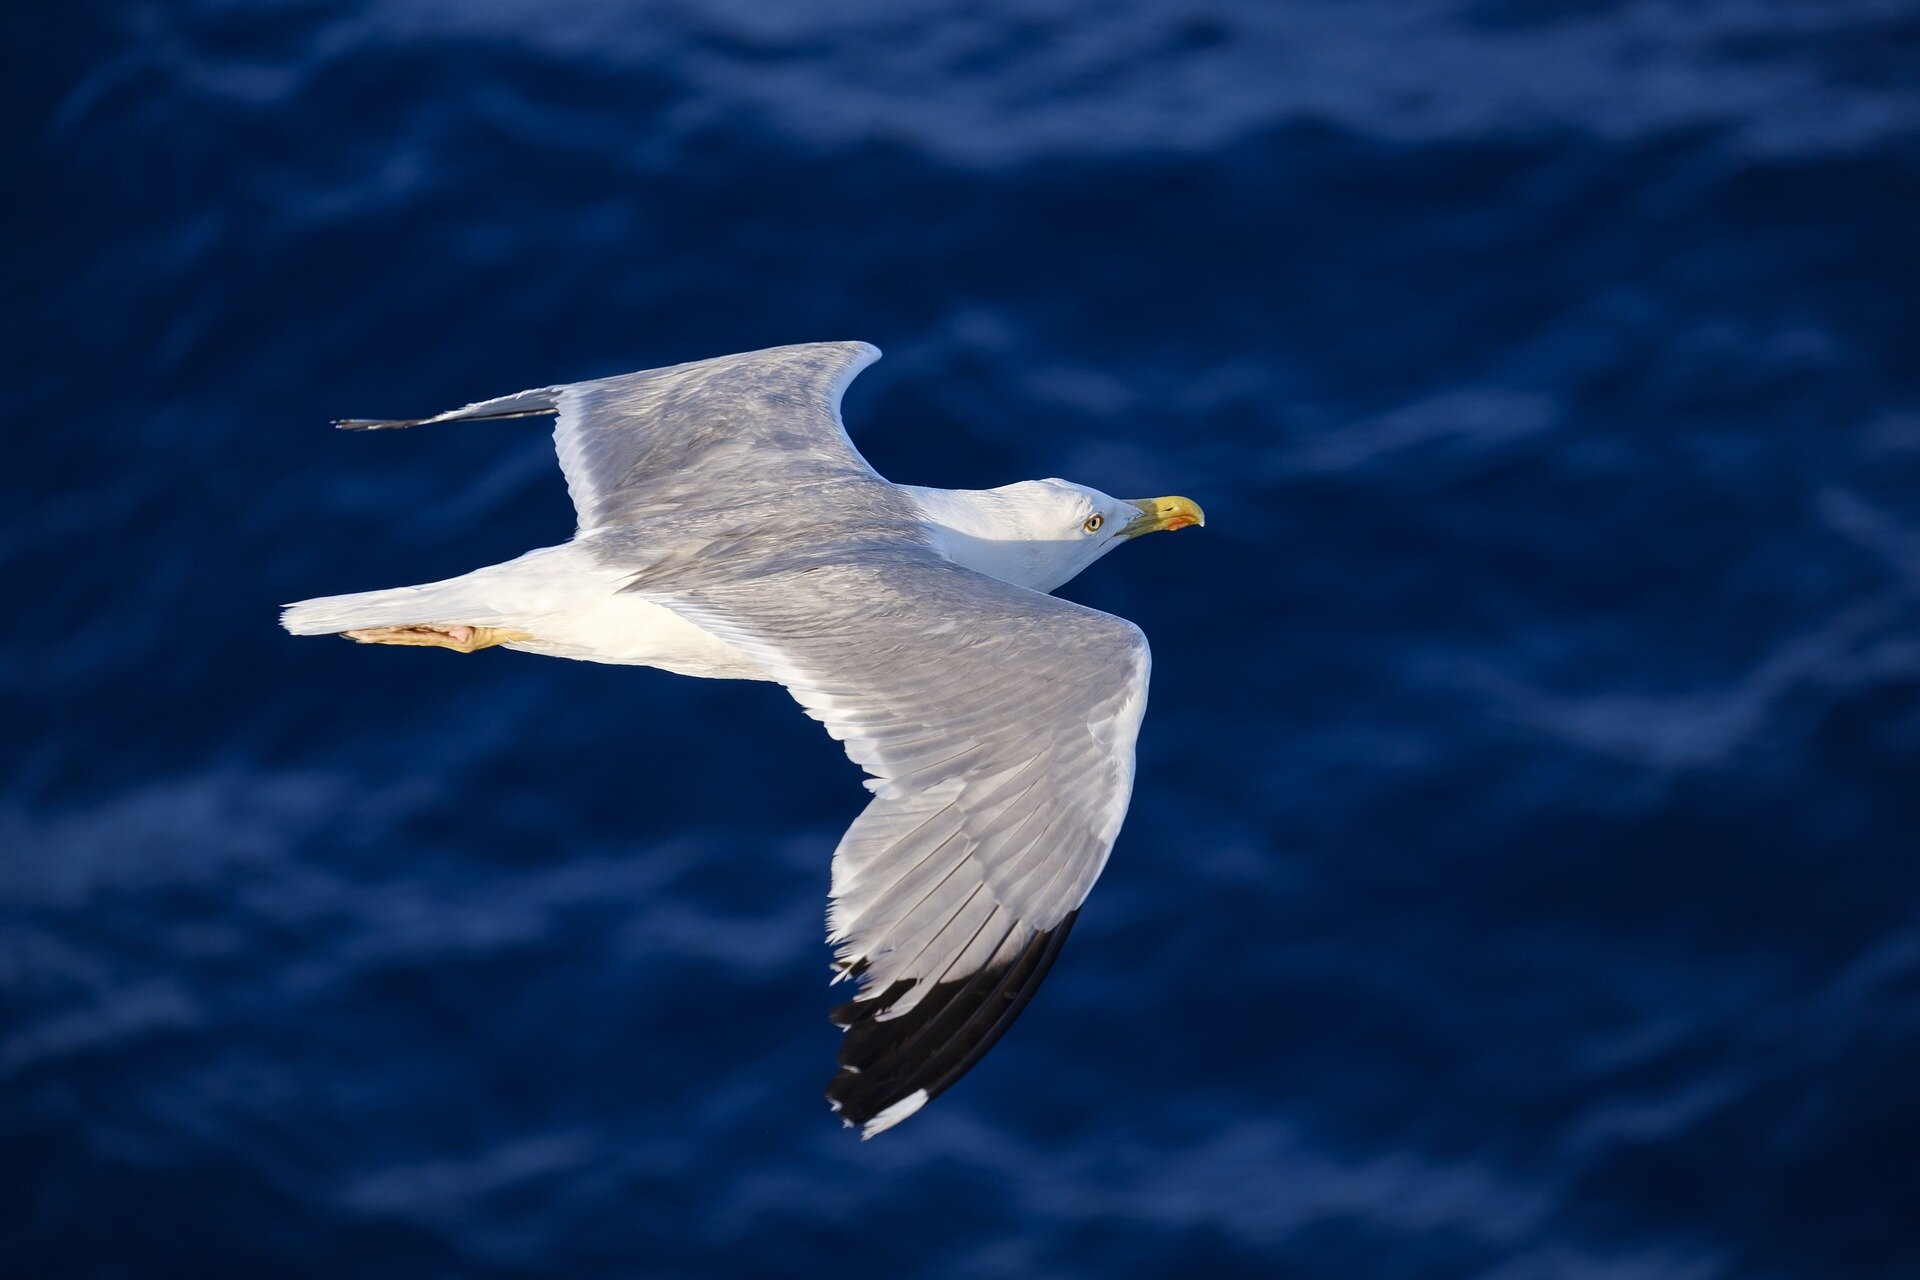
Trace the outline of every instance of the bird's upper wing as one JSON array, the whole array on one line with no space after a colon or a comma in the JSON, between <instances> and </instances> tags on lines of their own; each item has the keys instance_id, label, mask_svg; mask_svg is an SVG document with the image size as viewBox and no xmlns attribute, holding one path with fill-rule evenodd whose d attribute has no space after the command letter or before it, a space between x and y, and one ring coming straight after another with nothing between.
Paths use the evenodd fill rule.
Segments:
<instances>
[{"instance_id":1,"label":"bird's upper wing","mask_svg":"<svg viewBox=\"0 0 1920 1280\"><path fill-rule=\"evenodd\" d=\"M970 1068L1009 1026L1043 979L1113 844L1130 799L1136 737L1146 698L1150 656L1142 633L1121 619L960 569L929 551L897 550L666 597L675 610L751 652L873 777L874 799L844 837L834 857L829 929L842 974L860 978L859 994L834 1015L847 1032L828 1098L867 1137L908 1116Z\"/></svg>"},{"instance_id":2,"label":"bird's upper wing","mask_svg":"<svg viewBox=\"0 0 1920 1280\"><path fill-rule=\"evenodd\" d=\"M878 349L860 341L779 347L579 383L528 390L421 419L348 419L337 424L348 429L386 429L436 423L555 415L555 447L583 533L628 523L674 504L676 480L694 480L709 492L731 493L743 502L825 481L876 478L847 436L839 415L840 397L854 376L880 357Z\"/></svg>"}]
</instances>

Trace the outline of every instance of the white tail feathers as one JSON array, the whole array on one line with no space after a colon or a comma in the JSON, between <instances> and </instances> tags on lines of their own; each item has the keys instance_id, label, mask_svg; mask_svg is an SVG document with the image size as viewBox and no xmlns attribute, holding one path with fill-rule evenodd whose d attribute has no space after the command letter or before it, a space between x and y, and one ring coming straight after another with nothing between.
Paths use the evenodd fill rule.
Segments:
<instances>
[{"instance_id":1,"label":"white tail feathers","mask_svg":"<svg viewBox=\"0 0 1920 1280\"><path fill-rule=\"evenodd\" d=\"M284 606L281 622L294 635L321 635L368 628L415 626L484 626L527 629L526 619L547 613L555 596L578 577L577 557L568 547L539 549L507 562L478 569L458 577L420 585L310 599ZM588 578L590 589L601 585Z\"/></svg>"},{"instance_id":2,"label":"white tail feathers","mask_svg":"<svg viewBox=\"0 0 1920 1280\"><path fill-rule=\"evenodd\" d=\"M439 583L310 599L285 606L280 620L285 629L295 635L328 635L356 629L419 625L478 625L487 611L471 590L462 590L462 579Z\"/></svg>"}]
</instances>

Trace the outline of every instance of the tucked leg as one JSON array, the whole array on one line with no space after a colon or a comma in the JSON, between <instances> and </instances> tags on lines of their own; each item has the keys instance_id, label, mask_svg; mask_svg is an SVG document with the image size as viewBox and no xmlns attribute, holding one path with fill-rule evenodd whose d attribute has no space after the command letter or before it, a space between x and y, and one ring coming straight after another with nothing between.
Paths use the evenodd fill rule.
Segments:
<instances>
[{"instance_id":1,"label":"tucked leg","mask_svg":"<svg viewBox=\"0 0 1920 1280\"><path fill-rule=\"evenodd\" d=\"M341 634L360 643L439 647L462 653L469 653L507 643L534 639L529 633L511 629L460 625L414 625L408 626L350 630Z\"/></svg>"}]
</instances>

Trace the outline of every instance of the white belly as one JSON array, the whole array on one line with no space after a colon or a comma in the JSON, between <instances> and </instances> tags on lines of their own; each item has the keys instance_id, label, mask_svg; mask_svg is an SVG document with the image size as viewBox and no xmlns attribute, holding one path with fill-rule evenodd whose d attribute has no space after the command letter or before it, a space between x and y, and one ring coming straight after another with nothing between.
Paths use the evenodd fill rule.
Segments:
<instances>
[{"instance_id":1,"label":"white belly","mask_svg":"<svg viewBox=\"0 0 1920 1280\"><path fill-rule=\"evenodd\" d=\"M640 596L614 594L592 603L581 610L526 619L515 626L534 635L533 641L511 642L505 647L533 653L606 663L653 666L688 676L730 679L765 679L769 678L743 651L690 623L664 607Z\"/></svg>"},{"instance_id":2,"label":"white belly","mask_svg":"<svg viewBox=\"0 0 1920 1280\"><path fill-rule=\"evenodd\" d=\"M570 545L535 551L519 559L468 575L488 596L487 624L528 632L535 638L505 646L527 652L603 663L653 666L684 675L709 678L765 680L769 678L747 654L646 597L622 591L623 577Z\"/></svg>"}]
</instances>

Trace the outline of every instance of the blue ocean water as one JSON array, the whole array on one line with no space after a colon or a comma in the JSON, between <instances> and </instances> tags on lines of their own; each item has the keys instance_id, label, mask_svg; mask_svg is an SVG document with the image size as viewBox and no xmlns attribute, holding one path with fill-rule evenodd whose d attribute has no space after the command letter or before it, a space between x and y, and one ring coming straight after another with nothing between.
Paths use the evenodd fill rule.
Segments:
<instances>
[{"instance_id":1,"label":"blue ocean water","mask_svg":"<svg viewBox=\"0 0 1920 1280\"><path fill-rule=\"evenodd\" d=\"M21 9L5 33L0 521L0 1274L9 1277L1325 1277L1331 1280L1876 1280L1920 1273L1920 10L1909 0L1363 0L833 4L742 0L152 0ZM426 413L491 394L780 343L853 337L887 351L846 400L854 438L889 477L958 487L1061 474L1119 493L1191 493L1208 529L1127 547L1066 592L1142 625L1157 659L1133 815L1059 965L1022 1021L974 1073L910 1124L862 1145L820 1103L835 1049L821 921L830 849L864 798L853 766L779 691L490 652L470 657L285 637L280 602L443 577L566 537L571 518L543 431L516 423L358 438L326 429L333 416Z\"/></svg>"}]
</instances>

